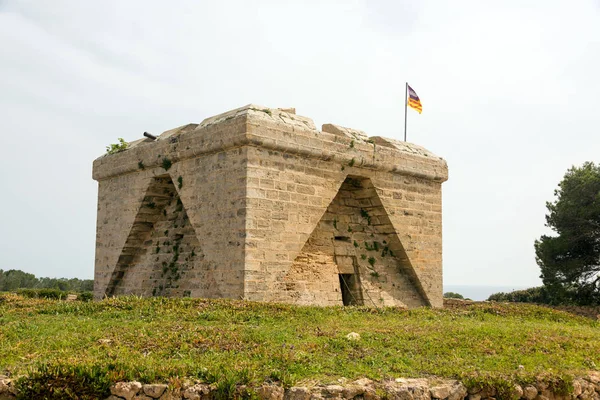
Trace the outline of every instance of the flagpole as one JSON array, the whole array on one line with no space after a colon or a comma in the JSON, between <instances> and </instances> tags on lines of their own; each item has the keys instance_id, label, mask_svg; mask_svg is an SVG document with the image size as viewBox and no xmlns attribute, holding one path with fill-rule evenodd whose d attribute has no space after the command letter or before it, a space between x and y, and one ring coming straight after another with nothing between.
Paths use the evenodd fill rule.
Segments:
<instances>
[{"instance_id":1,"label":"flagpole","mask_svg":"<svg viewBox=\"0 0 600 400\"><path fill-rule=\"evenodd\" d=\"M406 81L405 83L405 115L404 134L404 140L406 143L407 135L407 103L408 89L408 85Z\"/></svg>"}]
</instances>

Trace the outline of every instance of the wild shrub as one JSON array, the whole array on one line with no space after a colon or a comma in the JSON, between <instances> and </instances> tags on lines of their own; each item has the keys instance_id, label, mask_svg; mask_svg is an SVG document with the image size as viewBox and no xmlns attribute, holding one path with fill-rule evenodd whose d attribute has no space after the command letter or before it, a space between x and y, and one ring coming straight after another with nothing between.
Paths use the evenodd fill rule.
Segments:
<instances>
[{"instance_id":1,"label":"wild shrub","mask_svg":"<svg viewBox=\"0 0 600 400\"><path fill-rule=\"evenodd\" d=\"M16 387L19 394L17 399L75 399L86 400L106 398L110 395L110 387L111 383L107 373L107 369L96 366L63 365L59 364L52 365L48 364L43 364L35 368L26 376L19 378L16 382Z\"/></svg>"}]
</instances>

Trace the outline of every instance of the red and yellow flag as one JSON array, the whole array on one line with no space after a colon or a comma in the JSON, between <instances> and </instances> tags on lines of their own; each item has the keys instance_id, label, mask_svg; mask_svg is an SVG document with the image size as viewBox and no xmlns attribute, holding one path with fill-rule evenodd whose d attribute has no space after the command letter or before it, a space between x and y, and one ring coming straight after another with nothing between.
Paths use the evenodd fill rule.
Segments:
<instances>
[{"instance_id":1,"label":"red and yellow flag","mask_svg":"<svg viewBox=\"0 0 600 400\"><path fill-rule=\"evenodd\" d=\"M418 96L414 90L409 86L407 84L408 93L408 97L407 101L408 106L409 106L414 109L420 114L422 113L422 105Z\"/></svg>"}]
</instances>

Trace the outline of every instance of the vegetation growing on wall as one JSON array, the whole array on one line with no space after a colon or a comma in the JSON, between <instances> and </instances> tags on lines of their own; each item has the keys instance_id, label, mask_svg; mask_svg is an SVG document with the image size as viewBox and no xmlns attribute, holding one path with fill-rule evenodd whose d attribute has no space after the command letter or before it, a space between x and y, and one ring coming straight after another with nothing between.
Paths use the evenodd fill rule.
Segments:
<instances>
[{"instance_id":1,"label":"vegetation growing on wall","mask_svg":"<svg viewBox=\"0 0 600 400\"><path fill-rule=\"evenodd\" d=\"M122 138L118 138L118 143L114 144L110 144L110 145L106 147L106 153L109 154L113 154L124 151L128 148L128 143Z\"/></svg>"}]
</instances>

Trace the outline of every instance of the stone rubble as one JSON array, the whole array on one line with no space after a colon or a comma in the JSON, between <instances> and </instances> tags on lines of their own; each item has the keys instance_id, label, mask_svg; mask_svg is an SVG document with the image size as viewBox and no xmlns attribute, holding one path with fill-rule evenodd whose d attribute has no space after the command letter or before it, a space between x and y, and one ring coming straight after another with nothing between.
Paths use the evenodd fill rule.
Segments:
<instances>
[{"instance_id":1,"label":"stone rubble","mask_svg":"<svg viewBox=\"0 0 600 400\"><path fill-rule=\"evenodd\" d=\"M365 378L350 382L341 385L298 386L287 389L275 384L265 384L253 389L258 399L267 400L301 400L344 399L381 400L385 399L404 400L459 400L463 399L474 400L493 400L503 398L494 388L473 388L468 390L460 381L421 378L417 379L409 379L399 378L393 381L375 382ZM164 384L142 384L138 382L118 382L110 388L111 395L106 400L208 400L214 398L217 386L200 383L190 384L180 388L171 388ZM552 392L548 383L541 381L525 386L515 385L512 398L531 400L564 400L569 399L600 400L600 373L592 372L588 376L574 380L572 393L563 395ZM13 379L0 375L0 400L16 400L17 394ZM237 392L240 397L248 388L239 386Z\"/></svg>"}]
</instances>

